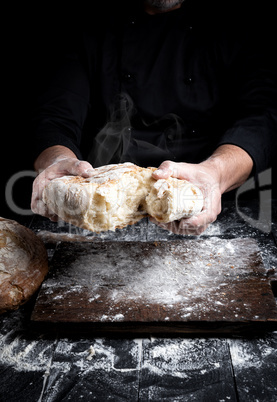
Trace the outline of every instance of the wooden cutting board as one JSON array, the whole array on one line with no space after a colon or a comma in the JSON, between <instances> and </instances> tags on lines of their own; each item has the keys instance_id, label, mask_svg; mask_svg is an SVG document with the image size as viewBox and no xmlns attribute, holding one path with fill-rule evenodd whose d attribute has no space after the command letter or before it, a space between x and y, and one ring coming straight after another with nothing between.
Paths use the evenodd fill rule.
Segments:
<instances>
[{"instance_id":1,"label":"wooden cutting board","mask_svg":"<svg viewBox=\"0 0 277 402\"><path fill-rule=\"evenodd\" d=\"M256 241L248 238L226 239L214 237L207 239L178 240L155 242L98 241L88 242L63 242L58 246L53 258L50 273L42 286L35 305L31 319L33 323L46 325L48 329L52 326L59 329L80 331L86 329L93 333L113 332L174 334L187 333L232 333L250 330L277 329L277 308L271 286L261 259Z\"/></svg>"}]
</instances>

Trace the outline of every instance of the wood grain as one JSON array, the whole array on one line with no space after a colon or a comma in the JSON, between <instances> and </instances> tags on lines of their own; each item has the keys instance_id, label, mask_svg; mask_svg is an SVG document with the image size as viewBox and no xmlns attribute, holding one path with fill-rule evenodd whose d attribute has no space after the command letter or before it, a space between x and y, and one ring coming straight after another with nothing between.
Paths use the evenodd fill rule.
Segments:
<instances>
[{"instance_id":1,"label":"wood grain","mask_svg":"<svg viewBox=\"0 0 277 402\"><path fill-rule=\"evenodd\" d=\"M206 239L183 241L179 240L155 242L131 242L95 241L84 243L65 242L60 244L53 258L51 272L41 289L32 316L32 322L59 325L63 328L73 323L76 330L87 327L95 331L143 333L169 333L174 334L198 332L227 333L253 329L267 329L277 326L277 312L276 303L259 252L255 239L227 239L211 238Z\"/></svg>"}]
</instances>

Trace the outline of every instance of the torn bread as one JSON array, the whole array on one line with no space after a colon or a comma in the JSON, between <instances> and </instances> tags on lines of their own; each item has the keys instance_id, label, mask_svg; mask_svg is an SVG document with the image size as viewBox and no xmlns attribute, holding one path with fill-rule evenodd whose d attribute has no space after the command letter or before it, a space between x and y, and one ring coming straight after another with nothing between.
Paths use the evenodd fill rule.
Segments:
<instances>
[{"instance_id":1,"label":"torn bread","mask_svg":"<svg viewBox=\"0 0 277 402\"><path fill-rule=\"evenodd\" d=\"M201 190L196 186L186 180L182 180L170 177L171 178L158 180L151 184L150 191L145 200L146 208L148 214L160 222L167 223L184 218L188 218L201 212L203 205L203 198Z\"/></svg>"},{"instance_id":2,"label":"torn bread","mask_svg":"<svg viewBox=\"0 0 277 402\"><path fill-rule=\"evenodd\" d=\"M146 215L146 211L141 209L141 201L144 200L149 192L152 170L139 167L130 163L126 163L115 165L107 165L94 169L94 175L88 178L76 176L66 176L52 180L46 187L43 192L43 200L49 209L65 221L97 233L102 231L113 230L135 223L141 219Z\"/></svg>"},{"instance_id":3,"label":"torn bread","mask_svg":"<svg viewBox=\"0 0 277 402\"><path fill-rule=\"evenodd\" d=\"M47 252L42 240L37 237L34 232L15 221L3 218L0 218L0 313L17 308L31 297L41 284L48 271L48 263Z\"/></svg>"},{"instance_id":4,"label":"torn bread","mask_svg":"<svg viewBox=\"0 0 277 402\"><path fill-rule=\"evenodd\" d=\"M124 163L104 166L94 169L94 174L88 178L77 176L66 176L52 180L45 188L43 192L43 200L49 210L65 221L97 233L127 226L135 223L147 215L151 215L161 222L168 222L190 216L201 211L203 204L202 192L195 186L187 181L170 178L166 180L156 180L151 177L155 168L143 168L131 163ZM186 201L183 196L188 198Z\"/></svg>"}]
</instances>

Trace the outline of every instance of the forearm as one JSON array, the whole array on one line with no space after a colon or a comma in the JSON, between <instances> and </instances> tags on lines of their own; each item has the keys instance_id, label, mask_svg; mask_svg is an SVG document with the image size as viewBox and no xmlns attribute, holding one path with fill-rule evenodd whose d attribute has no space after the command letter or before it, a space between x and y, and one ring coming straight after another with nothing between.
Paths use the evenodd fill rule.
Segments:
<instances>
[{"instance_id":1,"label":"forearm","mask_svg":"<svg viewBox=\"0 0 277 402\"><path fill-rule=\"evenodd\" d=\"M38 173L44 170L49 166L55 162L62 159L67 158L73 158L77 159L76 155L68 148L64 146L56 145L45 149L37 158L34 163L34 167L35 169Z\"/></svg>"},{"instance_id":2,"label":"forearm","mask_svg":"<svg viewBox=\"0 0 277 402\"><path fill-rule=\"evenodd\" d=\"M218 178L219 187L222 194L238 187L245 182L251 173L253 166L253 161L249 154L239 147L234 145L229 144L225 144L217 148L210 158L200 164L200 166L203 166L212 170L214 170L215 174Z\"/></svg>"}]
</instances>

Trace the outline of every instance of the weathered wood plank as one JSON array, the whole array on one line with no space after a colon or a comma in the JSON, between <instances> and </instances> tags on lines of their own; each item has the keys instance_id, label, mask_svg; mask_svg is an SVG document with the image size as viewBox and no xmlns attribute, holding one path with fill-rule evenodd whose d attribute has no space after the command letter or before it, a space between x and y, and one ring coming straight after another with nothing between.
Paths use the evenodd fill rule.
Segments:
<instances>
[{"instance_id":1,"label":"weathered wood plank","mask_svg":"<svg viewBox=\"0 0 277 402\"><path fill-rule=\"evenodd\" d=\"M237 401L228 346L226 340L210 339L159 339L145 340L143 342L142 367L140 377L140 388L139 401L193 401L197 402L206 401Z\"/></svg>"},{"instance_id":2,"label":"weathered wood plank","mask_svg":"<svg viewBox=\"0 0 277 402\"><path fill-rule=\"evenodd\" d=\"M70 400L75 401L79 400L98 401L137 401L139 382L139 378L141 347L141 341L129 340L90 339L76 341L65 339L60 339L57 344L43 397L43 401L52 402Z\"/></svg>"},{"instance_id":3,"label":"weathered wood plank","mask_svg":"<svg viewBox=\"0 0 277 402\"><path fill-rule=\"evenodd\" d=\"M0 363L0 401L7 402L38 402L42 392L44 379L43 372L33 371L18 371L15 369L6 365Z\"/></svg>"},{"instance_id":4,"label":"weathered wood plank","mask_svg":"<svg viewBox=\"0 0 277 402\"><path fill-rule=\"evenodd\" d=\"M45 375L50 364L54 344L54 340L47 337L40 333L28 331L29 305L25 305L15 312L6 313L0 317L0 401L20 401L24 402L29 401L38 401L43 390Z\"/></svg>"},{"instance_id":5,"label":"weathered wood plank","mask_svg":"<svg viewBox=\"0 0 277 402\"><path fill-rule=\"evenodd\" d=\"M228 340L237 389L240 401L247 402L257 401L262 402L276 402L277 398L277 333L273 333L262 338L244 339L230 339Z\"/></svg>"}]
</instances>

